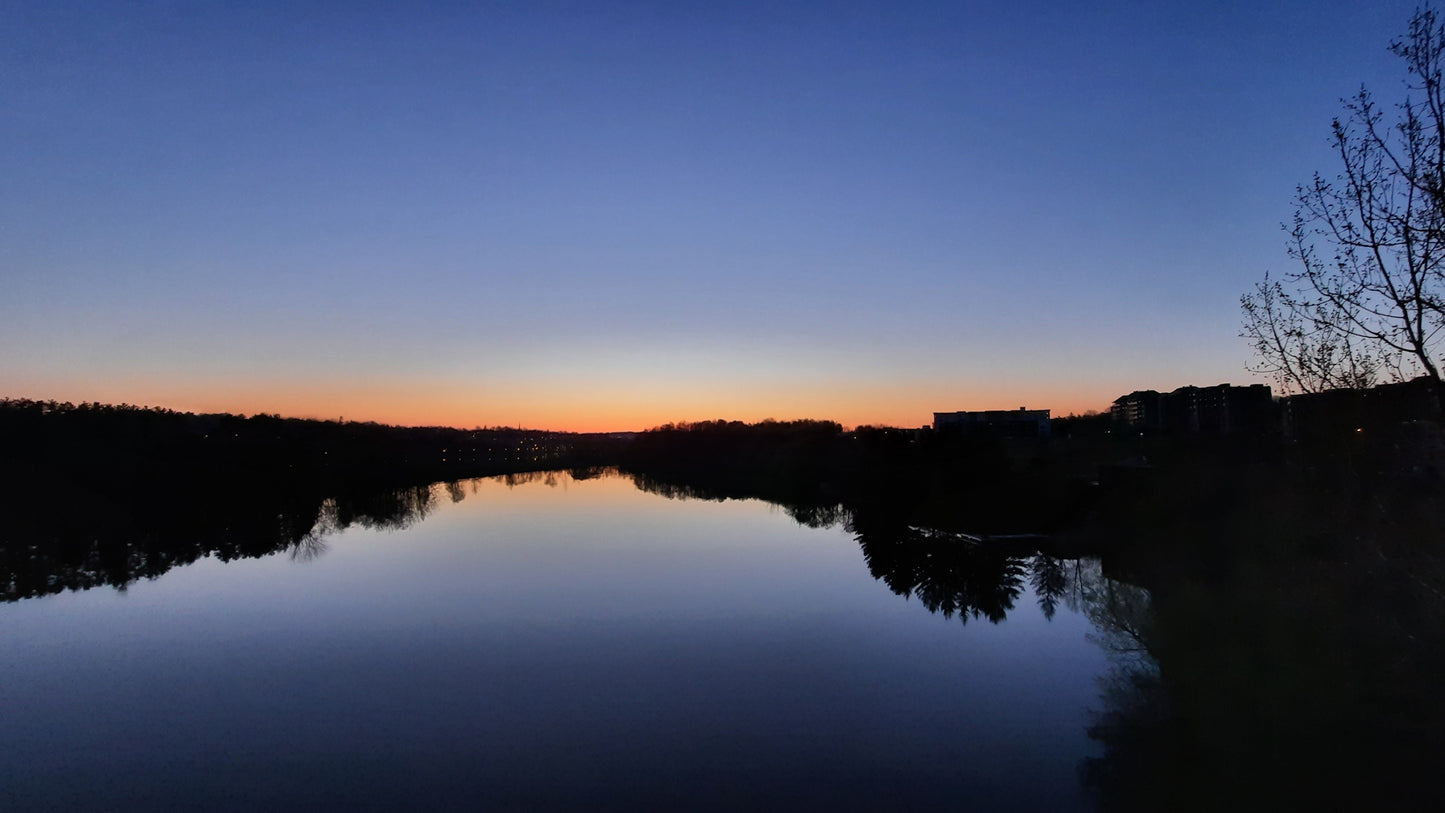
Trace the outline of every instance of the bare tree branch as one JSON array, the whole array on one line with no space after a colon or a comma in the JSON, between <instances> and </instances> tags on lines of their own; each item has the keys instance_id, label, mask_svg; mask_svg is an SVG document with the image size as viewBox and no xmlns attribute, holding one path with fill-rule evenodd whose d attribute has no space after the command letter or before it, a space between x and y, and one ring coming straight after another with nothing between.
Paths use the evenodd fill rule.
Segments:
<instances>
[{"instance_id":1,"label":"bare tree branch","mask_svg":"<svg viewBox=\"0 0 1445 813\"><path fill-rule=\"evenodd\" d=\"M1296 210L1289 228L1288 252L1298 269L1273 282L1269 275L1241 298L1242 336L1250 341L1257 362L1249 370L1274 375L1285 392L1371 386L1382 371L1398 379L1422 374L1439 383L1439 355L1445 335L1445 135L1445 26L1429 7L1412 16L1406 36L1389 44L1392 53L1404 60L1408 76L1407 95L1390 121L1366 88L1343 102L1344 115L1332 122L1330 133L1341 168L1332 181L1318 174L1296 190Z\"/></svg>"}]
</instances>

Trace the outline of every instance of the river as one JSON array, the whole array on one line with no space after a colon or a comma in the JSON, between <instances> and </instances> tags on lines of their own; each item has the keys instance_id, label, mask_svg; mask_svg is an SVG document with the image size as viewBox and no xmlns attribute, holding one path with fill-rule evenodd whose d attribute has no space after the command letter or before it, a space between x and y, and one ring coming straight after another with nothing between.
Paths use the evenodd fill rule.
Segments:
<instances>
[{"instance_id":1,"label":"river","mask_svg":"<svg viewBox=\"0 0 1445 813\"><path fill-rule=\"evenodd\" d=\"M1120 650L1087 610L1106 581L1092 561L1010 556L984 575L919 572L963 542L934 538L935 551L903 570L840 517L801 525L781 507L755 500L674 499L644 491L619 474L579 479L559 472L438 484L411 492L406 509L385 522L323 516L309 535L270 555L225 561L212 553L127 584L20 598L0 606L0 803L6 809L641 809L1089 809L1082 768L1103 751L1087 734Z\"/></svg>"}]
</instances>

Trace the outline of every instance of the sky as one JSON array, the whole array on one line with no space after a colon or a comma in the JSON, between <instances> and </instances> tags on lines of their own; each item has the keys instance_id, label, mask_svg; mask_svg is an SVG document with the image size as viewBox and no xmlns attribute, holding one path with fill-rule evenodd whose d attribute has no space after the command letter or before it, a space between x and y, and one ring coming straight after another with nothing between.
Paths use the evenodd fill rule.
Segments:
<instances>
[{"instance_id":1,"label":"sky","mask_svg":"<svg viewBox=\"0 0 1445 813\"><path fill-rule=\"evenodd\" d=\"M847 424L927 425L935 411L1029 407L1065 414L1101 408L1130 390L1265 381L1249 374L1237 299L1266 273L1290 270L1283 231L1297 183L1335 171L1328 129L1344 98L1366 85L1387 103L1404 97L1404 73L1386 45L1404 31L1416 2L1280 2L478 3L45 2L0 3L0 396L466 427L504 425L580 431L641 429L675 420L826 418Z\"/></svg>"}]
</instances>

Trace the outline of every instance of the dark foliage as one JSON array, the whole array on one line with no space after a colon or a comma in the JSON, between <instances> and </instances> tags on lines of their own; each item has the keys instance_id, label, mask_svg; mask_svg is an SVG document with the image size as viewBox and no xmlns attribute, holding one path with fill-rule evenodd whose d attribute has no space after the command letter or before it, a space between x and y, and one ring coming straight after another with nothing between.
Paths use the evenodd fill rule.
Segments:
<instances>
[{"instance_id":1,"label":"dark foliage","mask_svg":"<svg viewBox=\"0 0 1445 813\"><path fill-rule=\"evenodd\" d=\"M1105 708L1089 733L1106 746L1106 755L1086 765L1085 776L1111 810L1215 810L1248 799L1262 807L1301 809L1376 807L1427 809L1438 803L1434 764L1445 750L1445 703L1437 691L1445 677L1445 481L1445 433L1434 423L1413 422L1359 432L1320 433L1310 440L1264 449L1179 448L1157 456L1145 475L1106 492L1091 523L1109 575L1146 591L1148 604L1097 605L1096 623L1132 630L1121 665L1109 683Z\"/></svg>"},{"instance_id":2,"label":"dark foliage","mask_svg":"<svg viewBox=\"0 0 1445 813\"><path fill-rule=\"evenodd\" d=\"M284 419L274 416L199 415L129 406L0 400L0 545L0 597L7 600L105 584L120 587L210 554L223 560L267 555L289 549L302 556L331 531L355 524L390 527L422 517L430 503L429 483L464 477L601 463L616 450L611 438L530 431L391 427L377 424Z\"/></svg>"},{"instance_id":3,"label":"dark foliage","mask_svg":"<svg viewBox=\"0 0 1445 813\"><path fill-rule=\"evenodd\" d=\"M608 438L518 429L465 430L442 427L398 427L372 423L290 419L272 415L191 414L151 408L0 399L0 448L4 448L3 475L32 481L36 476L63 475L71 479L176 479L182 472L231 480L268 479L287 487L330 487L360 482L387 483L442 479L507 471L598 463L610 453Z\"/></svg>"},{"instance_id":4,"label":"dark foliage","mask_svg":"<svg viewBox=\"0 0 1445 813\"><path fill-rule=\"evenodd\" d=\"M747 423L720 421L686 425L672 425L639 434L621 458L622 469L636 476L639 486L662 493L669 484L712 499L759 498L793 506L838 506L894 515L897 520L987 533L1055 530L1080 511L1088 499L1088 480L1052 463L1047 439L1022 439L865 426L847 434L835 423L811 421Z\"/></svg>"}]
</instances>

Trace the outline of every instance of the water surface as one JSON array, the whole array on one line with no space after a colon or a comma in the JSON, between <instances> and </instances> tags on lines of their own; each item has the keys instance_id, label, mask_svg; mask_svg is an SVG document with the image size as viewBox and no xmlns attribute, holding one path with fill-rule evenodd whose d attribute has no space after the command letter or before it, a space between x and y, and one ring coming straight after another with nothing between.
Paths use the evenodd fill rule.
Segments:
<instances>
[{"instance_id":1,"label":"water surface","mask_svg":"<svg viewBox=\"0 0 1445 813\"><path fill-rule=\"evenodd\" d=\"M1086 735L1109 659L1077 602L1041 600L1025 577L1004 591L1005 616L995 623L968 610L931 613L926 595L900 595L871 573L857 537L845 527L806 528L768 502L670 499L639 490L622 476L575 480L561 473L527 483L499 478L434 487L402 528L352 526L275 556L222 562L210 556L118 591L105 587L0 604L0 799L6 809L395 807L563 807L1079 809L1087 806L1078 769L1100 750Z\"/></svg>"}]
</instances>

